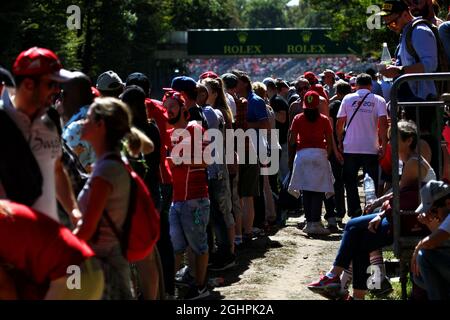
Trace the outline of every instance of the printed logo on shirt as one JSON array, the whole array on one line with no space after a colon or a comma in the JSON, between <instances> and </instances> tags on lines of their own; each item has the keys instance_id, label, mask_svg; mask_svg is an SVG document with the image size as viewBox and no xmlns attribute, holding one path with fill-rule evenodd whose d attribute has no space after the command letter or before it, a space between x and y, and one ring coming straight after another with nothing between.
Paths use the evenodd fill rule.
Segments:
<instances>
[{"instance_id":1,"label":"printed logo on shirt","mask_svg":"<svg viewBox=\"0 0 450 320\"><path fill-rule=\"evenodd\" d=\"M358 112L368 113L372 113L375 107L375 103L371 101L364 101L360 108L359 108ZM357 108L360 101L356 101L358 100L352 102L352 108L355 109Z\"/></svg>"},{"instance_id":2,"label":"printed logo on shirt","mask_svg":"<svg viewBox=\"0 0 450 320\"><path fill-rule=\"evenodd\" d=\"M61 144L60 140L57 136L51 135L51 137L42 135L39 132L32 136L30 145L33 153L36 154L43 152L44 153L50 153L51 159L55 159L60 155L61 151Z\"/></svg>"}]
</instances>

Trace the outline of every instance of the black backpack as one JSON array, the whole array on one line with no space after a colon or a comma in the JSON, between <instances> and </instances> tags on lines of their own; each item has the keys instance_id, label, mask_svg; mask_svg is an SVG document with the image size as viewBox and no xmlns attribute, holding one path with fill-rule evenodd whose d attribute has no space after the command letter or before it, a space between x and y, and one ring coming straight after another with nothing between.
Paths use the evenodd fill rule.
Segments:
<instances>
[{"instance_id":1,"label":"black backpack","mask_svg":"<svg viewBox=\"0 0 450 320\"><path fill-rule=\"evenodd\" d=\"M429 27L433 33L435 37L437 45L438 61L438 66L435 72L449 72L449 62L446 54L445 49L439 35L438 28L432 23L425 19L418 19L413 22L406 35L406 48L408 53L415 59L416 63L420 62L420 59L413 45L412 40L412 33L416 26L423 24ZM449 92L450 88L450 81L436 81L436 88L439 96L444 93Z\"/></svg>"},{"instance_id":2,"label":"black backpack","mask_svg":"<svg viewBox=\"0 0 450 320\"><path fill-rule=\"evenodd\" d=\"M42 193L43 178L38 164L32 152L28 143L23 134L3 108L3 104L0 100L0 145L1 149L0 164L0 181L5 191L7 198L11 200L28 206L32 206Z\"/></svg>"}]
</instances>

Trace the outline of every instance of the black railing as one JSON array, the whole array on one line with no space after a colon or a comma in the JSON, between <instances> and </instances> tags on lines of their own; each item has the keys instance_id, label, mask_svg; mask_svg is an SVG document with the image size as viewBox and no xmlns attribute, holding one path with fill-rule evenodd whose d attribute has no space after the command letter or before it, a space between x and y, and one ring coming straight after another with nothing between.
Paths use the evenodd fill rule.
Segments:
<instances>
[{"instance_id":1,"label":"black railing","mask_svg":"<svg viewBox=\"0 0 450 320\"><path fill-rule=\"evenodd\" d=\"M392 161L392 167L393 201L393 208L394 236L394 253L398 256L400 253L400 249L399 245L401 240L400 227L400 218L399 175L399 165L398 142L398 128L397 124L398 120L398 111L399 107L410 106L414 106L418 107L425 106L437 106L444 107L444 101L403 102L398 102L398 90L401 84L408 81L450 81L450 72L443 73L408 74L400 77L394 82L391 91L391 98L390 102L391 108L391 131ZM439 153L438 157L439 161L439 168L442 169L441 160L441 153L440 142L439 144ZM420 124L419 117L416 115L416 123L419 134L420 134ZM438 128L437 132L442 132L442 128ZM443 173L439 172L439 177L441 177ZM418 108L416 108L416 113L418 116ZM419 155L420 153L420 142L419 145ZM440 140L440 136L437 138Z\"/></svg>"}]
</instances>

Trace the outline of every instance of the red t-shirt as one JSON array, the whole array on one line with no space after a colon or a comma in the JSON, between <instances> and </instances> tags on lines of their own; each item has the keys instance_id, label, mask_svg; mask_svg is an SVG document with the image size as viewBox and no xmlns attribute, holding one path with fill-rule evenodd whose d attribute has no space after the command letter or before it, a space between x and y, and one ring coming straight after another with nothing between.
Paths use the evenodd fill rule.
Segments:
<instances>
[{"instance_id":1,"label":"red t-shirt","mask_svg":"<svg viewBox=\"0 0 450 320\"><path fill-rule=\"evenodd\" d=\"M330 121L325 115L321 114L317 120L313 123L308 121L303 113L302 113L295 116L291 126L291 132L296 136L297 151L306 148L320 148L327 149L326 136L332 134L332 129Z\"/></svg>"},{"instance_id":2,"label":"red t-shirt","mask_svg":"<svg viewBox=\"0 0 450 320\"><path fill-rule=\"evenodd\" d=\"M86 243L75 236L71 231L45 215L20 204L6 201L2 202L10 209L11 215L0 214L0 262L12 265L16 271L20 272L21 277L17 279L16 285L21 299L42 299L51 281L67 275L67 267L71 265L79 265L89 258L94 256L94 253Z\"/></svg>"},{"instance_id":3,"label":"red t-shirt","mask_svg":"<svg viewBox=\"0 0 450 320\"><path fill-rule=\"evenodd\" d=\"M154 119L157 125L160 132L161 141L160 152L160 176L162 184L172 184L172 175L169 164L166 158L167 156L167 152L171 144L170 140L170 136L167 131L167 125L168 117L166 109L162 106L161 102L147 98L145 101L147 109L147 115L149 119Z\"/></svg>"},{"instance_id":4,"label":"red t-shirt","mask_svg":"<svg viewBox=\"0 0 450 320\"><path fill-rule=\"evenodd\" d=\"M208 197L208 189L206 169L204 168L193 168L190 166L183 163L172 168L173 188L173 201L183 201L193 199L198 199ZM188 124L185 130L189 133L189 137L185 137L179 136L177 141L173 142L172 143L171 153L178 144L186 144L186 149L190 147L192 157L198 154L200 150L195 151L196 145L201 148L202 154L206 144L203 141L204 130L202 126L193 121ZM175 130L171 130L171 139L175 139L174 134ZM172 155L173 158L177 156L179 152L177 152ZM193 133L197 130L197 136ZM194 141L195 138L199 141Z\"/></svg>"}]
</instances>

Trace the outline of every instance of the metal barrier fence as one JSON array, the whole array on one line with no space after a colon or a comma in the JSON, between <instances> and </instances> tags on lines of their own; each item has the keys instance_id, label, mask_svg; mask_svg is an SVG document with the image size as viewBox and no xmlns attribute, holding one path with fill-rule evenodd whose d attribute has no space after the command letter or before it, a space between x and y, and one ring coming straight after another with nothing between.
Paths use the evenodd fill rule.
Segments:
<instances>
[{"instance_id":1,"label":"metal barrier fence","mask_svg":"<svg viewBox=\"0 0 450 320\"><path fill-rule=\"evenodd\" d=\"M440 133L442 132L442 121L440 121L440 114L439 109L445 107L446 103L445 101L401 102L398 101L398 91L401 85L408 81L450 81L450 72L445 73L406 74L400 77L394 82L391 91L391 135L392 157L392 176L393 198L392 208L393 212L393 218L394 253L400 261L400 280L402 288L402 299L406 300L407 296L406 288L409 262L409 258L415 246L421 238L401 235L401 222L400 215L404 213L400 211L399 163L398 142L397 138L398 134L399 107L416 107L416 125L420 136L419 108L435 107L436 116L438 127L434 128ZM438 179L442 179L442 163L441 134L436 137L438 140L438 146L439 172L436 172ZM420 139L418 139L418 153L421 154L420 143ZM419 175L420 177L421 164L419 155ZM419 183L419 191L420 189L420 180Z\"/></svg>"}]
</instances>

